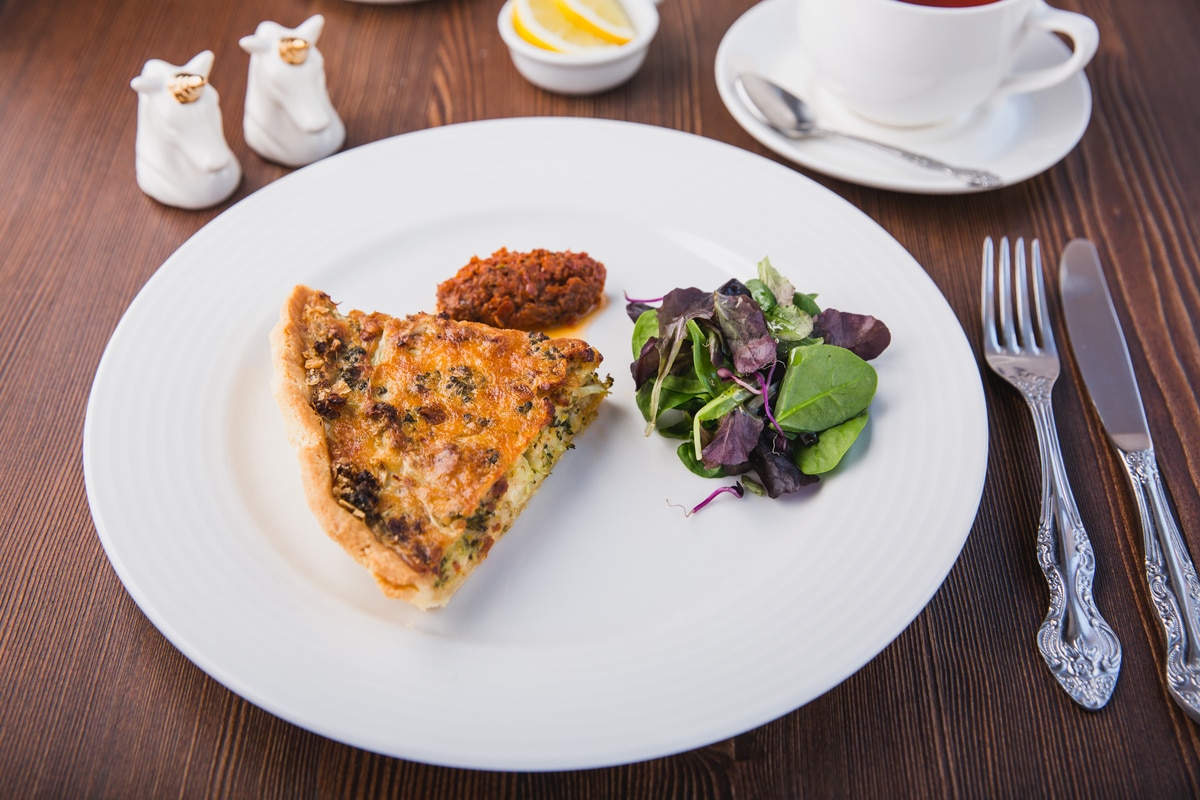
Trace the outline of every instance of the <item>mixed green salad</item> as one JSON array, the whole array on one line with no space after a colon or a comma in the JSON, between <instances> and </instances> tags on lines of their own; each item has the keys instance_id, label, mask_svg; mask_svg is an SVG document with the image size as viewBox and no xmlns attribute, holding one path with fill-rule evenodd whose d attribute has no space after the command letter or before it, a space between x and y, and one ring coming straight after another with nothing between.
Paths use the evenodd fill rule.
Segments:
<instances>
[{"instance_id":1,"label":"mixed green salad","mask_svg":"<svg viewBox=\"0 0 1200 800\"><path fill-rule=\"evenodd\" d=\"M842 460L866 425L878 375L868 362L882 353L892 340L887 326L876 317L820 308L814 294L801 293L764 258L757 266L757 278L743 282L733 278L715 291L680 287L655 300L628 300L627 311L633 322L631 371L637 391L637 404L647 422L646 432L682 440L676 453L691 472L707 478L739 478L735 483L720 487L687 513L694 513L725 492L741 497L745 491L776 498L815 483Z\"/></svg>"}]
</instances>

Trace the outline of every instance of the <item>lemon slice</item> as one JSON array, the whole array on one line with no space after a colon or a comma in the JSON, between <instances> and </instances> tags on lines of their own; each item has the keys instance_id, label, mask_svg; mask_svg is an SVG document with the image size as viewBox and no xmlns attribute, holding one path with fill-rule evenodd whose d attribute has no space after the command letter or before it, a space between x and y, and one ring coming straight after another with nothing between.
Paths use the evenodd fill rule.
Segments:
<instances>
[{"instance_id":1,"label":"lemon slice","mask_svg":"<svg viewBox=\"0 0 1200 800\"><path fill-rule=\"evenodd\" d=\"M555 0L513 0L513 23L519 36L539 48L564 53L577 53L600 48L611 47L615 44L572 22L562 11Z\"/></svg>"},{"instance_id":2,"label":"lemon slice","mask_svg":"<svg viewBox=\"0 0 1200 800\"><path fill-rule=\"evenodd\" d=\"M636 32L628 15L619 0L556 0L557 5L565 17L578 27L614 44L625 44L634 38Z\"/></svg>"}]
</instances>

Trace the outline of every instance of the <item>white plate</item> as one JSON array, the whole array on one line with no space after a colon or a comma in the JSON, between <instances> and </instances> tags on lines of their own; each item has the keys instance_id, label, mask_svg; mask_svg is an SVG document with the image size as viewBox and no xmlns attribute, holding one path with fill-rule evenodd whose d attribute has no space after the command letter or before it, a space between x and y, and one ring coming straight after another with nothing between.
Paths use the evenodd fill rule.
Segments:
<instances>
[{"instance_id":1,"label":"white plate","mask_svg":"<svg viewBox=\"0 0 1200 800\"><path fill-rule=\"evenodd\" d=\"M1007 186L1018 183L1047 170L1067 155L1079 142L1090 120L1092 101L1088 81L1083 72L1048 90L1002 98L947 124L909 129L874 124L848 110L813 82L804 56L796 41L793 5L789 0L763 0L737 20L720 43L714 66L719 94L733 118L762 145L799 165L856 184L913 193L952 194L977 191L946 175L914 165L865 145L832 139L793 141L757 120L746 107L733 85L738 73L755 70L811 103L822 126L873 138L958 165L988 169L1003 178ZM1018 69L1032 69L1064 61L1068 53L1066 45L1049 32L1039 32L1030 38L1018 59Z\"/></svg>"},{"instance_id":2,"label":"white plate","mask_svg":"<svg viewBox=\"0 0 1200 800\"><path fill-rule=\"evenodd\" d=\"M557 118L478 122L413 133L347 151L276 181L215 218L167 260L136 297L112 337L95 377L84 433L84 468L95 525L116 572L149 619L199 667L244 698L302 727L369 750L420 761L476 768L547 770L611 765L695 748L760 725L806 703L850 676L902 631L936 591L959 553L978 507L986 461L986 415L978 368L955 317L931 280L895 240L851 205L788 168L728 145L666 129L603 121ZM305 507L297 466L269 391L268 334L283 298L298 281L327 290L346 307L406 313L434 307L435 286L470 258L502 247L586 250L608 266L607 307L585 329L616 381L613 394L517 523L446 609L426 614L381 596L370 578L325 537ZM827 306L876 314L890 325L895 342L876 363L881 382L867 434L840 474L789 501L724 497L690 519L669 503L694 504L716 486L683 470L668 439L643 437L628 370L631 328L620 295L655 296L682 284L714 288L731 276L749 277L763 255Z\"/></svg>"}]
</instances>

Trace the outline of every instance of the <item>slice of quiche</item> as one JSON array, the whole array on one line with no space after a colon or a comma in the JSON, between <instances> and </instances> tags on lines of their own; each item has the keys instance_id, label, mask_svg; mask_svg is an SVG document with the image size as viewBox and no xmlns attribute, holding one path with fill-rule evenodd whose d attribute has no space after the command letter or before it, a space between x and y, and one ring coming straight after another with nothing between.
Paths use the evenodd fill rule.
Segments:
<instances>
[{"instance_id":1,"label":"slice of quiche","mask_svg":"<svg viewBox=\"0 0 1200 800\"><path fill-rule=\"evenodd\" d=\"M591 422L612 381L596 375L601 356L585 342L450 320L442 315L417 314L402 318L353 310L343 315L327 294L298 285L282 307L281 319L271 333L275 395L298 455L308 505L329 536L372 573L384 593L425 609L444 605L509 528L577 434Z\"/></svg>"}]
</instances>

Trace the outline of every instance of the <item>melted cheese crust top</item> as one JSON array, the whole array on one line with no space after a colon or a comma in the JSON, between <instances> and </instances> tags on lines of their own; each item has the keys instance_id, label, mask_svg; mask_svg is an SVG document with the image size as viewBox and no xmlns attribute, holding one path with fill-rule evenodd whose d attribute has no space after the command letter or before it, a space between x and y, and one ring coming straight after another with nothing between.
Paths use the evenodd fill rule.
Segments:
<instances>
[{"instance_id":1,"label":"melted cheese crust top","mask_svg":"<svg viewBox=\"0 0 1200 800\"><path fill-rule=\"evenodd\" d=\"M362 523L417 576L441 586L468 572L508 527L574 435L590 422L607 388L594 373L601 358L587 343L451 320L444 316L418 314L403 318L352 311L343 316L327 294L306 290L304 296L292 304L296 343L301 354L307 404L320 419L328 449L332 495L338 505Z\"/></svg>"}]
</instances>

